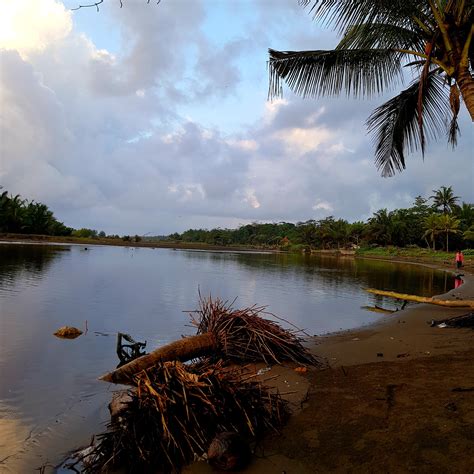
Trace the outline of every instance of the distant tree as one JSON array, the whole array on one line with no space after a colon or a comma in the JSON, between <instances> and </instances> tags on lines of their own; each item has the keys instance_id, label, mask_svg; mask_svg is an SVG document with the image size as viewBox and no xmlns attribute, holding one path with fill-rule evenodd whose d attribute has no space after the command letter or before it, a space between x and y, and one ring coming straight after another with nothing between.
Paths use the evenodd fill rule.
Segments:
<instances>
[{"instance_id":1,"label":"distant tree","mask_svg":"<svg viewBox=\"0 0 474 474\"><path fill-rule=\"evenodd\" d=\"M50 235L54 229L55 220L53 214L46 205L32 201L26 207L24 211L23 222L23 229L26 233Z\"/></svg>"},{"instance_id":2,"label":"distant tree","mask_svg":"<svg viewBox=\"0 0 474 474\"><path fill-rule=\"evenodd\" d=\"M368 222L367 234L369 239L374 242L380 245L392 245L392 236L394 229L391 215L385 207L374 213Z\"/></svg>"},{"instance_id":3,"label":"distant tree","mask_svg":"<svg viewBox=\"0 0 474 474\"><path fill-rule=\"evenodd\" d=\"M97 238L98 234L97 230L93 229L85 228L80 228L82 229L74 230L72 234L74 237L85 238Z\"/></svg>"},{"instance_id":4,"label":"distant tree","mask_svg":"<svg viewBox=\"0 0 474 474\"><path fill-rule=\"evenodd\" d=\"M441 229L440 227L439 216L434 214L431 214L425 219L424 226L425 231L423 235L425 239L429 237L432 244L432 250L434 251L436 248L436 236L440 233Z\"/></svg>"},{"instance_id":5,"label":"distant tree","mask_svg":"<svg viewBox=\"0 0 474 474\"><path fill-rule=\"evenodd\" d=\"M448 214L444 214L439 216L438 217L440 233L444 234L446 239L446 252L449 252L449 234L457 234L460 232L459 227L460 221Z\"/></svg>"},{"instance_id":6,"label":"distant tree","mask_svg":"<svg viewBox=\"0 0 474 474\"><path fill-rule=\"evenodd\" d=\"M455 214L457 218L461 221L461 229L465 230L471 227L474 223L474 205L469 203L463 202L461 206L457 206L455 210Z\"/></svg>"},{"instance_id":7,"label":"distant tree","mask_svg":"<svg viewBox=\"0 0 474 474\"><path fill-rule=\"evenodd\" d=\"M316 247L318 240L318 236L316 224L315 220L309 220L298 224L299 241L303 244L309 247Z\"/></svg>"},{"instance_id":8,"label":"distant tree","mask_svg":"<svg viewBox=\"0 0 474 474\"><path fill-rule=\"evenodd\" d=\"M436 209L442 208L443 213L446 214L451 213L455 207L459 197L456 196L455 197L451 186L447 187L441 185L441 188L437 190L433 190L433 195L429 197L433 200L433 204Z\"/></svg>"},{"instance_id":9,"label":"distant tree","mask_svg":"<svg viewBox=\"0 0 474 474\"><path fill-rule=\"evenodd\" d=\"M106 237L106 233L104 231L100 231L98 235L98 237L103 238L105 238Z\"/></svg>"},{"instance_id":10,"label":"distant tree","mask_svg":"<svg viewBox=\"0 0 474 474\"><path fill-rule=\"evenodd\" d=\"M0 196L0 228L3 232L20 233L23 231L23 222L25 201L18 195L13 196L13 195L8 196L8 192L4 191Z\"/></svg>"},{"instance_id":11,"label":"distant tree","mask_svg":"<svg viewBox=\"0 0 474 474\"><path fill-rule=\"evenodd\" d=\"M471 225L467 230L463 232L463 238L467 241L473 244L474 244L474 225Z\"/></svg>"},{"instance_id":12,"label":"distant tree","mask_svg":"<svg viewBox=\"0 0 474 474\"><path fill-rule=\"evenodd\" d=\"M359 221L349 224L348 232L349 230L349 241L355 245L359 245L362 238L363 237L366 226L363 222Z\"/></svg>"}]
</instances>

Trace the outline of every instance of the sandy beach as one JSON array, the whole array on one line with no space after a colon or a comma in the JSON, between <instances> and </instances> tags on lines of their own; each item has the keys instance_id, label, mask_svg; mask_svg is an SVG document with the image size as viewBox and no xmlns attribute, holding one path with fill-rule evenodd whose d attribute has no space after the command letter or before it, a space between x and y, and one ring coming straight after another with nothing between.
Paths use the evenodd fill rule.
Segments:
<instances>
[{"instance_id":1,"label":"sandy beach","mask_svg":"<svg viewBox=\"0 0 474 474\"><path fill-rule=\"evenodd\" d=\"M278 375L278 388L290 400L295 413L279 435L270 436L256 449L253 463L244 471L250 473L380 472L462 473L474 471L474 459L470 452L474 439L474 366L474 332L470 329L430 327L430 322L467 313L468 309L450 309L428 304L417 304L386 317L381 323L365 328L315 338L312 351L327 362L327 368L314 370L303 376L296 374L291 366L274 368L265 375ZM440 297L444 299L474 299L474 276L465 272L461 286ZM213 471L204 463L196 463L185 472L206 473Z\"/></svg>"}]
</instances>

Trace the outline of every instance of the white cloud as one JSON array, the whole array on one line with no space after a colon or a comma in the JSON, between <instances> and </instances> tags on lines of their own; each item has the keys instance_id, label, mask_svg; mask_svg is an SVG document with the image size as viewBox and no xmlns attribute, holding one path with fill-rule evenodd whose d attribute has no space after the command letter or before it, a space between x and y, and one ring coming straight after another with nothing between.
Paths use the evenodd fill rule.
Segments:
<instances>
[{"instance_id":1,"label":"white cloud","mask_svg":"<svg viewBox=\"0 0 474 474\"><path fill-rule=\"evenodd\" d=\"M72 31L72 22L71 15L60 2L53 0L2 0L0 7L0 48L19 51L23 58L34 52L42 51L53 43L66 37Z\"/></svg>"},{"instance_id":2,"label":"white cloud","mask_svg":"<svg viewBox=\"0 0 474 474\"><path fill-rule=\"evenodd\" d=\"M268 123L272 123L275 117L279 112L283 108L288 105L289 102L285 99L279 98L280 99L275 99L271 101L264 102L264 122L268 124Z\"/></svg>"},{"instance_id":3,"label":"white cloud","mask_svg":"<svg viewBox=\"0 0 474 474\"><path fill-rule=\"evenodd\" d=\"M242 201L249 204L253 209L257 209L260 207L260 203L256 195L256 193L255 189L249 188L244 191L244 197Z\"/></svg>"},{"instance_id":4,"label":"white cloud","mask_svg":"<svg viewBox=\"0 0 474 474\"><path fill-rule=\"evenodd\" d=\"M322 210L326 211L331 212L335 209L334 208L329 202L323 200L319 200L319 198L314 205L312 207L313 210Z\"/></svg>"},{"instance_id":5,"label":"white cloud","mask_svg":"<svg viewBox=\"0 0 474 474\"><path fill-rule=\"evenodd\" d=\"M314 127L312 128L292 128L278 131L274 135L275 138L284 142L287 148L287 152L299 155L301 155L318 150L321 144L326 143L333 137L333 133L328 129L321 127Z\"/></svg>"},{"instance_id":6,"label":"white cloud","mask_svg":"<svg viewBox=\"0 0 474 474\"><path fill-rule=\"evenodd\" d=\"M254 140L246 139L231 139L226 141L229 145L235 147L248 151L256 151L259 147L258 143Z\"/></svg>"}]
</instances>

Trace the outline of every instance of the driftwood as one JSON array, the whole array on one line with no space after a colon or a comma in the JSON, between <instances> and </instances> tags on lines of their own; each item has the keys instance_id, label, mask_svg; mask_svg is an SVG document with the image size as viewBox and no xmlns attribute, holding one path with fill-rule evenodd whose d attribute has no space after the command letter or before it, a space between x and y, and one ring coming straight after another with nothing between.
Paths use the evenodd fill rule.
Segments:
<instances>
[{"instance_id":1,"label":"driftwood","mask_svg":"<svg viewBox=\"0 0 474 474\"><path fill-rule=\"evenodd\" d=\"M446 307L459 308L470 308L474 309L474 300L446 300L436 299L433 297L425 297L416 295L400 293L389 291L367 288L366 291L373 294L381 296L385 296L406 301L412 301L422 303L427 303Z\"/></svg>"}]
</instances>

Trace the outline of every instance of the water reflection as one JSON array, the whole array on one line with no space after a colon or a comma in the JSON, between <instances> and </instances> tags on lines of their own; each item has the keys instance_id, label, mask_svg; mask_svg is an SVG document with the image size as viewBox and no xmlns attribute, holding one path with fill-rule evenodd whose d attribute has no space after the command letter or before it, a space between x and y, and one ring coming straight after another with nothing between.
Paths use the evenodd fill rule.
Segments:
<instances>
[{"instance_id":1,"label":"water reflection","mask_svg":"<svg viewBox=\"0 0 474 474\"><path fill-rule=\"evenodd\" d=\"M319 256L200 252L108 247L89 247L87 252L78 246L62 247L0 245L0 464L0 469L9 472L29 472L48 461L55 465L64 452L88 441L91 434L101 431L106 420L111 387L96 380L98 376L116 366L115 335L117 331L130 334L137 340L148 341L147 347L154 347L193 332L183 311L196 309L198 290L231 301L238 296L236 306L267 305L270 311L313 333L320 333L349 328L372 322L382 316L362 310L360 306L388 303L362 291L363 286L428 295L444 292L453 283L445 274L412 265ZM60 340L51 335L60 327L66 325L84 329L87 321L89 332L74 340Z\"/></svg>"}]
</instances>

